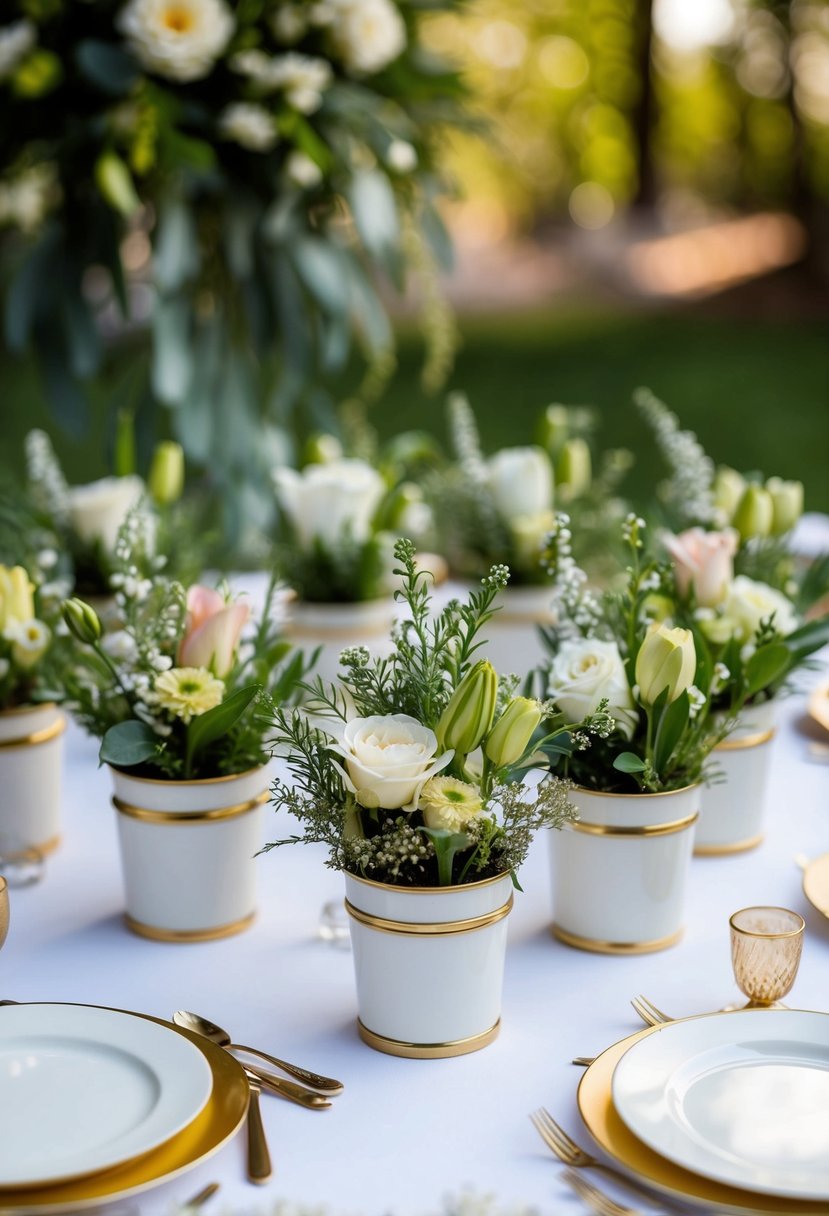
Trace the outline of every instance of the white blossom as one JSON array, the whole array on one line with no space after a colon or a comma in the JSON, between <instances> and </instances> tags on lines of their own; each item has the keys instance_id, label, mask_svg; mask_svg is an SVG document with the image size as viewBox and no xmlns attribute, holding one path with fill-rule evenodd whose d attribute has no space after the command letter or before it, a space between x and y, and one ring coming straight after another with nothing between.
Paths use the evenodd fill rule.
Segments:
<instances>
[{"instance_id":1,"label":"white blossom","mask_svg":"<svg viewBox=\"0 0 829 1216\"><path fill-rule=\"evenodd\" d=\"M237 102L227 106L218 118L218 128L221 135L225 138L233 141L250 151L268 152L278 143L278 134L273 117L265 108L255 103Z\"/></svg>"},{"instance_id":2,"label":"white blossom","mask_svg":"<svg viewBox=\"0 0 829 1216\"><path fill-rule=\"evenodd\" d=\"M183 82L201 79L209 74L216 60L222 53L233 35L235 23L232 11L223 0L130 0L117 21L120 29L125 35L130 47L144 68L165 78Z\"/></svg>"},{"instance_id":3,"label":"white blossom","mask_svg":"<svg viewBox=\"0 0 829 1216\"><path fill-rule=\"evenodd\" d=\"M22 60L36 44L36 28L31 21L24 19L0 28L0 81L6 80L14 71Z\"/></svg>"}]
</instances>

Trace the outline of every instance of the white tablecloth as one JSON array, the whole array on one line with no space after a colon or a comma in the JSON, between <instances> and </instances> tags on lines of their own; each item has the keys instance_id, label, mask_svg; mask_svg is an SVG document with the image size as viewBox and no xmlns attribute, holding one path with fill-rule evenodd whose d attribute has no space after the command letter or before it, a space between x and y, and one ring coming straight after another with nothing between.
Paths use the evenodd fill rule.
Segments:
<instances>
[{"instance_id":1,"label":"white tablecloth","mask_svg":"<svg viewBox=\"0 0 829 1216\"><path fill-rule=\"evenodd\" d=\"M581 1205L557 1180L558 1169L528 1121L527 1114L542 1103L588 1145L574 1102L579 1070L569 1063L573 1054L593 1054L641 1026L628 1003L640 991L677 1016L715 1009L737 996L730 968L728 916L739 907L760 903L780 904L803 912L807 920L806 947L792 1002L807 1008L829 1008L829 925L804 900L794 854L818 855L829 850L829 766L807 762L808 743L796 726L805 701L801 695L785 703L774 749L767 841L748 855L694 860L685 939L669 952L626 959L578 952L551 940L546 840L538 839L524 870L510 921L501 1036L494 1045L474 1055L442 1061L413 1061L377 1054L357 1040L351 953L323 942L316 936L320 906L342 896L341 876L325 868L319 848L295 846L259 858L261 913L248 933L221 942L190 945L159 944L130 935L122 923L123 896L108 773L96 766L96 744L71 726L66 739L64 842L38 886L12 891L12 927L0 960L0 997L97 1003L169 1017L175 1008L195 1009L229 1029L238 1041L251 1043L345 1081L346 1091L328 1112L315 1113L263 1094L262 1106L275 1168L274 1180L260 1191L246 1184L243 1135L187 1177L161 1187L131 1206L147 1216L165 1213L208 1181L221 1180L222 1191L210 1211L268 1212L278 1198L326 1206L333 1215L438 1212L443 1196L469 1187L496 1195L507 1207L533 1203L542 1213L578 1212ZM287 834L285 824L268 815L267 838Z\"/></svg>"}]
</instances>

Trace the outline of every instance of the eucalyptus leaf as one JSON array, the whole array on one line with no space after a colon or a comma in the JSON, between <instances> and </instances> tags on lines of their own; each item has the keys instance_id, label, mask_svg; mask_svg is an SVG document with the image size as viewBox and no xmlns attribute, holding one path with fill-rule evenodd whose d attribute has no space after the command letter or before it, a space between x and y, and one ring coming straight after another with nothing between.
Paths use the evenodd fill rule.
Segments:
<instances>
[{"instance_id":1,"label":"eucalyptus leaf","mask_svg":"<svg viewBox=\"0 0 829 1216\"><path fill-rule=\"evenodd\" d=\"M623 752L614 759L613 766L615 770L625 773L636 773L643 772L646 766L643 760L633 752Z\"/></svg>"},{"instance_id":2,"label":"eucalyptus leaf","mask_svg":"<svg viewBox=\"0 0 829 1216\"><path fill-rule=\"evenodd\" d=\"M87 39L79 43L75 56L78 67L87 80L102 91L113 96L122 96L129 92L138 77L137 65L127 51L121 46L94 39Z\"/></svg>"},{"instance_id":3,"label":"eucalyptus leaf","mask_svg":"<svg viewBox=\"0 0 829 1216\"><path fill-rule=\"evenodd\" d=\"M152 316L153 339L152 362L152 387L158 398L167 405L180 405L185 398L192 382L194 373L194 362L191 344L191 308L187 299L179 296L167 297L158 294Z\"/></svg>"},{"instance_id":4,"label":"eucalyptus leaf","mask_svg":"<svg viewBox=\"0 0 829 1216\"><path fill-rule=\"evenodd\" d=\"M118 767L132 767L149 761L156 755L159 745L159 738L148 724L133 719L115 725L109 728L102 739L99 754L100 761Z\"/></svg>"},{"instance_id":5,"label":"eucalyptus leaf","mask_svg":"<svg viewBox=\"0 0 829 1216\"><path fill-rule=\"evenodd\" d=\"M62 312L63 326L72 374L81 379L91 378L99 369L102 355L101 341L94 318L81 292L64 292Z\"/></svg>"},{"instance_id":6,"label":"eucalyptus leaf","mask_svg":"<svg viewBox=\"0 0 829 1216\"><path fill-rule=\"evenodd\" d=\"M319 237L305 235L295 242L291 249L293 261L300 279L319 304L326 312L342 315L349 310L349 291L341 254L337 246Z\"/></svg>"},{"instance_id":7,"label":"eucalyptus leaf","mask_svg":"<svg viewBox=\"0 0 829 1216\"><path fill-rule=\"evenodd\" d=\"M44 302L51 299L50 285L53 279L56 258L62 243L62 231L57 225L48 225L37 243L24 259L12 281L7 296L5 311L5 341L10 350L17 353L23 351L27 345L39 310Z\"/></svg>"},{"instance_id":8,"label":"eucalyptus leaf","mask_svg":"<svg viewBox=\"0 0 829 1216\"><path fill-rule=\"evenodd\" d=\"M399 286L401 277L400 242L400 226L394 192L388 178L378 169L357 171L348 191L348 197L357 230L364 246L371 256L381 263Z\"/></svg>"},{"instance_id":9,"label":"eucalyptus leaf","mask_svg":"<svg viewBox=\"0 0 829 1216\"><path fill-rule=\"evenodd\" d=\"M156 284L163 293L169 294L177 291L197 276L200 266L198 239L193 211L182 201L175 199L161 203L154 246L153 269Z\"/></svg>"}]
</instances>

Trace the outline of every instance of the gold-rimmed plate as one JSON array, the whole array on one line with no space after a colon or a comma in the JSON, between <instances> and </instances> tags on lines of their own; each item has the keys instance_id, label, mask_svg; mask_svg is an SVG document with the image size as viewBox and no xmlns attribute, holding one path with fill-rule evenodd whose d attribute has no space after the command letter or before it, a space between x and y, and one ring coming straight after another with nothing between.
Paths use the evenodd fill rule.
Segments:
<instances>
[{"instance_id":1,"label":"gold-rimmed plate","mask_svg":"<svg viewBox=\"0 0 829 1216\"><path fill-rule=\"evenodd\" d=\"M829 918L829 852L805 864L802 882L804 894L812 906L825 917Z\"/></svg>"},{"instance_id":2,"label":"gold-rimmed plate","mask_svg":"<svg viewBox=\"0 0 829 1216\"><path fill-rule=\"evenodd\" d=\"M631 1173L654 1189L681 1201L740 1216L750 1213L785 1213L789 1216L826 1216L827 1209L825 1201L798 1200L762 1194L719 1183L680 1167L647 1147L628 1129L616 1111L612 1099L612 1078L616 1066L630 1047L652 1034L657 1033L661 1027L650 1027L614 1045L598 1056L581 1078L577 1099L582 1118L593 1139L606 1154Z\"/></svg>"},{"instance_id":3,"label":"gold-rimmed plate","mask_svg":"<svg viewBox=\"0 0 829 1216\"><path fill-rule=\"evenodd\" d=\"M138 1195L189 1170L218 1151L240 1128L246 1116L250 1093L249 1084L242 1067L230 1054L203 1037L158 1018L133 1012L132 1016L164 1026L194 1044L205 1058L212 1075L211 1095L205 1107L192 1123L148 1155L119 1167L57 1185L17 1190L0 1190L0 1211L6 1216L13 1213L40 1214L90 1210L113 1201Z\"/></svg>"}]
</instances>

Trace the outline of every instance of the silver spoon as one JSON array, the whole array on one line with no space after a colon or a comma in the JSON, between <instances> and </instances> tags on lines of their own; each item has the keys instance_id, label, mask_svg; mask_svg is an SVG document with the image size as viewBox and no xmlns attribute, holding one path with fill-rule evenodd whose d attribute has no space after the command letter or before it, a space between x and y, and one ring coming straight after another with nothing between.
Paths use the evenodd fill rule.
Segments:
<instances>
[{"instance_id":1,"label":"silver spoon","mask_svg":"<svg viewBox=\"0 0 829 1216\"><path fill-rule=\"evenodd\" d=\"M341 1082L320 1075L250 1047L233 1043L229 1034L222 1028L193 1012L178 1010L173 1014L173 1019L176 1024L206 1037L215 1043L233 1052L243 1052L258 1058L303 1082L313 1089L329 1095L340 1094L344 1088Z\"/></svg>"}]
</instances>

